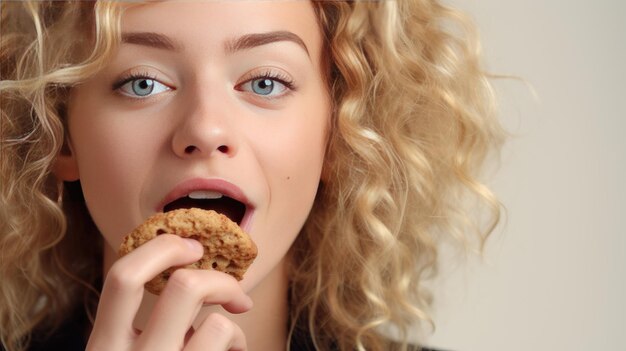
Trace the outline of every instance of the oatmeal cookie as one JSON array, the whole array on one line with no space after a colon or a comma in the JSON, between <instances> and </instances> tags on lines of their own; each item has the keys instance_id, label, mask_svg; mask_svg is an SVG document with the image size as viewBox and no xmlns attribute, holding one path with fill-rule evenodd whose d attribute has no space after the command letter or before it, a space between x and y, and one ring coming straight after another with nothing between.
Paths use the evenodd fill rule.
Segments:
<instances>
[{"instance_id":1,"label":"oatmeal cookie","mask_svg":"<svg viewBox=\"0 0 626 351\"><path fill-rule=\"evenodd\" d=\"M257 255L257 247L251 239L239 226L224 215L211 210L206 210L196 208L180 209L163 213L159 213L151 217L125 237L119 251L120 258L143 244L161 234L172 234L199 241L204 246L204 255L200 260L183 268L212 269L224 272L240 280ZM182 267L173 267L166 270L147 283L145 287L150 293L160 294L173 271Z\"/></svg>"}]
</instances>

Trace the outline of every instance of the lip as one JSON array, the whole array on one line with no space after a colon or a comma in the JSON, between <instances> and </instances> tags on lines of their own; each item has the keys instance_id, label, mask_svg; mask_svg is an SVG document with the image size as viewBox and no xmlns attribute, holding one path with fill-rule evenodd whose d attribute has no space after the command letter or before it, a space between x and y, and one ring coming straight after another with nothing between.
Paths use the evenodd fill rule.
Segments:
<instances>
[{"instance_id":1,"label":"lip","mask_svg":"<svg viewBox=\"0 0 626 351\"><path fill-rule=\"evenodd\" d=\"M155 208L156 212L163 212L165 205L194 191L203 190L216 191L221 193L226 196L238 201L244 204L246 208L245 213L240 226L242 230L247 231L252 215L254 211L254 207L241 189L234 184L222 179L214 179L194 178L182 182L175 186Z\"/></svg>"}]
</instances>

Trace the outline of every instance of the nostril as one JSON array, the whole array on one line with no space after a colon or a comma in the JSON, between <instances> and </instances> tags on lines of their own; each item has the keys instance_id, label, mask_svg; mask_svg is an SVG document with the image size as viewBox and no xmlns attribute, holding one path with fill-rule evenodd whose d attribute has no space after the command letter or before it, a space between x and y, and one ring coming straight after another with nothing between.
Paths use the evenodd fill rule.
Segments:
<instances>
[{"instance_id":1,"label":"nostril","mask_svg":"<svg viewBox=\"0 0 626 351\"><path fill-rule=\"evenodd\" d=\"M184 153L189 155L194 153L195 152L200 150L199 148L193 145L189 145L184 149ZM225 145L222 145L217 148L217 151L226 154L230 151L229 147Z\"/></svg>"}]
</instances>

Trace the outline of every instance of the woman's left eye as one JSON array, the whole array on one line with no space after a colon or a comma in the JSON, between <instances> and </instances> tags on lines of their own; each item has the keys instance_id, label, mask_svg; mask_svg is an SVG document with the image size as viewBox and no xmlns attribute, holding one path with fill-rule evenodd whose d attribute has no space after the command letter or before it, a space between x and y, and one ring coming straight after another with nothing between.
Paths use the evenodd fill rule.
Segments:
<instances>
[{"instance_id":1,"label":"woman's left eye","mask_svg":"<svg viewBox=\"0 0 626 351\"><path fill-rule=\"evenodd\" d=\"M161 93L172 89L152 78L146 77L138 77L136 78L129 79L119 85L118 90L124 94L131 97L140 98L144 98Z\"/></svg>"},{"instance_id":2,"label":"woman's left eye","mask_svg":"<svg viewBox=\"0 0 626 351\"><path fill-rule=\"evenodd\" d=\"M268 77L260 77L258 78L251 79L239 85L238 90L247 91L266 98L272 98L279 97L287 93L291 88L291 84L287 82L283 82L279 79Z\"/></svg>"}]
</instances>

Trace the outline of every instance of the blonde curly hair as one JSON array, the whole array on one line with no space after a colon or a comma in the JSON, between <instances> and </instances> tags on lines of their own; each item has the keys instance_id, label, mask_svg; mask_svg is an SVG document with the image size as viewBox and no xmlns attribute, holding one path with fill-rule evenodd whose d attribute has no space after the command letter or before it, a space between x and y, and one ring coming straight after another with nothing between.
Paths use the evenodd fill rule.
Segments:
<instances>
[{"instance_id":1,"label":"blonde curly hair","mask_svg":"<svg viewBox=\"0 0 626 351\"><path fill-rule=\"evenodd\" d=\"M432 0L362 1L313 1L313 5L325 38L324 49L328 88L333 99L333 117L322 181L311 215L291 250L291 333L305 328L319 350L388 350L391 346L380 328L393 324L403 341L398 348L406 350L409 333L416 325L431 324L428 311L430 296L423 283L437 271L439 243L449 236L464 244L475 237L481 245L499 220L500 204L478 178L486 157L500 149L504 134L495 116L495 99L486 73L481 69L479 44L469 20L459 12ZM106 65L119 41L121 5L110 2L3 2L1 6L0 69L1 184L0 201L0 339L9 351L25 350L33 330L53 330L76 306L76 301L84 301L92 312L101 278L101 240L87 212L78 183L59 183L52 173L56 156L64 151L66 132L64 121L68 91ZM464 200L472 198L487 207L491 220L484 228Z\"/></svg>"}]
</instances>

